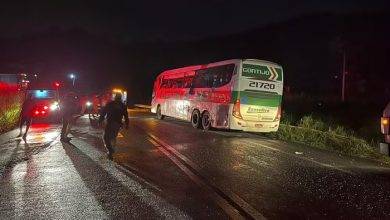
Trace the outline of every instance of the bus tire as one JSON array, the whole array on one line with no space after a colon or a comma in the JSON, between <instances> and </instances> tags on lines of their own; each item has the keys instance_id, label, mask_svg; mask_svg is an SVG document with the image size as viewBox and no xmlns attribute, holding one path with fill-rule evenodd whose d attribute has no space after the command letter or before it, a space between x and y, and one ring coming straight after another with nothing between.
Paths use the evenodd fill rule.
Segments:
<instances>
[{"instance_id":1,"label":"bus tire","mask_svg":"<svg viewBox=\"0 0 390 220\"><path fill-rule=\"evenodd\" d=\"M210 130L211 126L211 120L210 113L208 111L204 111L202 115L202 118L201 123L202 121L202 126L203 130L206 130L204 131Z\"/></svg>"},{"instance_id":2,"label":"bus tire","mask_svg":"<svg viewBox=\"0 0 390 220\"><path fill-rule=\"evenodd\" d=\"M201 115L199 111L200 110L195 109L192 113L191 119L191 123L193 127L198 129L201 128L202 124L201 122L202 118L201 120Z\"/></svg>"},{"instance_id":3,"label":"bus tire","mask_svg":"<svg viewBox=\"0 0 390 220\"><path fill-rule=\"evenodd\" d=\"M162 115L161 110L161 106L159 105L157 106L156 115L157 119L162 120L164 119L164 115Z\"/></svg>"}]
</instances>

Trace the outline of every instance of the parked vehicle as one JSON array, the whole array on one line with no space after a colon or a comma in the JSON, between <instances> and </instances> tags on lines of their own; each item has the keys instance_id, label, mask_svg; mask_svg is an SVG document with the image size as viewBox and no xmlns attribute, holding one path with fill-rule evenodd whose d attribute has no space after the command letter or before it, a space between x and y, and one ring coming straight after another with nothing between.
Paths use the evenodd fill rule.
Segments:
<instances>
[{"instance_id":1,"label":"parked vehicle","mask_svg":"<svg viewBox=\"0 0 390 220\"><path fill-rule=\"evenodd\" d=\"M32 114L33 118L38 119L43 119L57 122L60 121L60 111L59 102L60 102L58 93L56 90L44 89L35 89L33 90L27 90L27 93L32 95L34 105Z\"/></svg>"},{"instance_id":2,"label":"parked vehicle","mask_svg":"<svg viewBox=\"0 0 390 220\"><path fill-rule=\"evenodd\" d=\"M90 97L83 102L85 106L85 114L89 114L90 119L91 118L97 118L100 116L100 112L103 107L109 102L113 100L116 94L119 93L122 95L122 102L127 105L127 92L126 90L114 88L115 89L108 90L102 93L98 94L91 95Z\"/></svg>"},{"instance_id":3,"label":"parked vehicle","mask_svg":"<svg viewBox=\"0 0 390 220\"><path fill-rule=\"evenodd\" d=\"M270 132L278 130L281 114L281 104L283 88L283 71L280 65L268 61L249 59L236 59L208 64L192 66L166 71L160 74L155 81L152 97L151 111L157 114L158 119L163 119L164 115L190 121L195 128L202 128L206 130L212 127L257 132Z\"/></svg>"}]
</instances>

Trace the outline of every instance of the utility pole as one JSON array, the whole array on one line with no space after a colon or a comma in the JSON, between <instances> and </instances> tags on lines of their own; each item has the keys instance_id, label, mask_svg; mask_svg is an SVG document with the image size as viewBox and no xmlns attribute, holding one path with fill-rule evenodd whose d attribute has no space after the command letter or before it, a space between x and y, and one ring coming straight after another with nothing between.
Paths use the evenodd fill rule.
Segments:
<instances>
[{"instance_id":1,"label":"utility pole","mask_svg":"<svg viewBox=\"0 0 390 220\"><path fill-rule=\"evenodd\" d=\"M342 75L342 85L341 98L342 102L345 102L345 84L346 78L345 80L346 74L346 52L344 48L343 51L343 58Z\"/></svg>"}]
</instances>

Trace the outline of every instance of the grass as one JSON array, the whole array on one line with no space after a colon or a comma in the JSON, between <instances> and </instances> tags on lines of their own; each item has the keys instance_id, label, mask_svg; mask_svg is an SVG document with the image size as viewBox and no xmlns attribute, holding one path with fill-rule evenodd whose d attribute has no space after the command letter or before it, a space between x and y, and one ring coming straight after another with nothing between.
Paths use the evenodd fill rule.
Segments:
<instances>
[{"instance_id":1,"label":"grass","mask_svg":"<svg viewBox=\"0 0 390 220\"><path fill-rule=\"evenodd\" d=\"M370 142L360 137L356 136L355 132L342 126L330 123L326 123L323 121L310 115L302 117L295 125L291 122L291 116L287 115L283 120L277 132L268 134L271 137L290 142L303 144L312 147L334 151L346 155L377 160L390 165L390 158L378 152L375 146L376 142Z\"/></svg>"},{"instance_id":2,"label":"grass","mask_svg":"<svg viewBox=\"0 0 390 220\"><path fill-rule=\"evenodd\" d=\"M13 128L18 122L20 114L23 97L23 93L16 90L1 90L0 93L0 133L3 133Z\"/></svg>"}]
</instances>

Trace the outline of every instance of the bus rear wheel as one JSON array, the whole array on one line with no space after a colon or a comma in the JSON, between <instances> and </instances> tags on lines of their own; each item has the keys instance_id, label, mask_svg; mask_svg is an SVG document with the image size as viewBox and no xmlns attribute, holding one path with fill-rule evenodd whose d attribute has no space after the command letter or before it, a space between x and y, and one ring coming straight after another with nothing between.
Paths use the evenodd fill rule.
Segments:
<instances>
[{"instance_id":1,"label":"bus rear wheel","mask_svg":"<svg viewBox=\"0 0 390 220\"><path fill-rule=\"evenodd\" d=\"M207 131L208 130L211 128L211 120L210 113L208 111L204 111L206 112L203 112L201 120L203 129Z\"/></svg>"},{"instance_id":2,"label":"bus rear wheel","mask_svg":"<svg viewBox=\"0 0 390 220\"><path fill-rule=\"evenodd\" d=\"M161 107L159 104L157 108L156 115L157 119L162 120L164 119L164 115L162 115L161 111Z\"/></svg>"},{"instance_id":3,"label":"bus rear wheel","mask_svg":"<svg viewBox=\"0 0 390 220\"><path fill-rule=\"evenodd\" d=\"M194 128L201 128L202 123L201 122L202 118L201 120L201 115L199 111L200 110L194 110L192 113L191 119L191 123Z\"/></svg>"}]
</instances>

